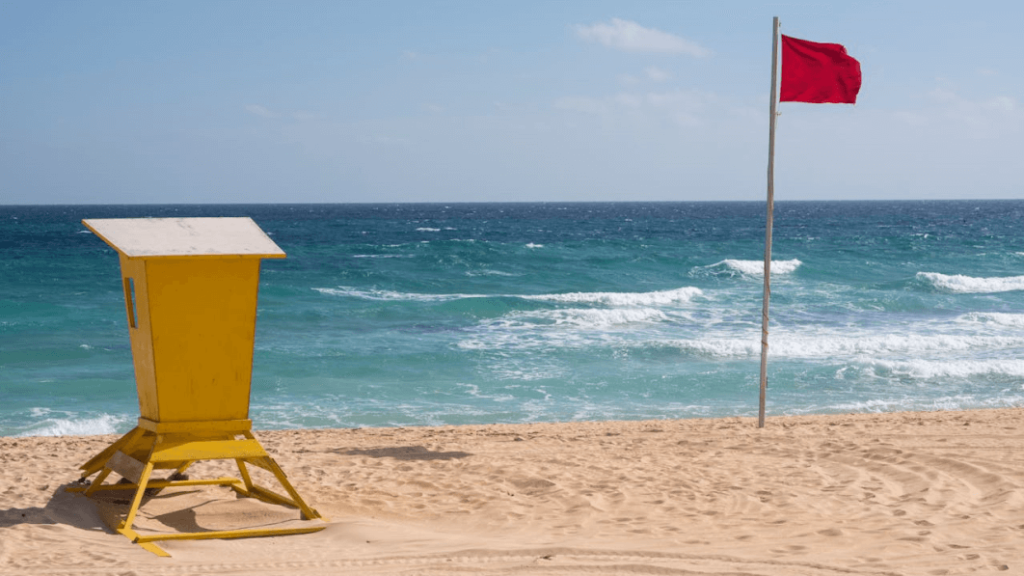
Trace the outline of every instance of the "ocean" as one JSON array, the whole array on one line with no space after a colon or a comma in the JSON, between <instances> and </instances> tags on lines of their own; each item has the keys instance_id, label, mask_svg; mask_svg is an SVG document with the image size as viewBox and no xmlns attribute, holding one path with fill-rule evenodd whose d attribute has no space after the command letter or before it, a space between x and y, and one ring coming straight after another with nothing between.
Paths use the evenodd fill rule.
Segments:
<instances>
[{"instance_id":1,"label":"ocean","mask_svg":"<svg viewBox=\"0 0 1024 576\"><path fill-rule=\"evenodd\" d=\"M351 427L746 416L757 415L765 203L696 203L592 203L81 206L5 206L0 214L0 436L115 433L130 430L139 413L116 253L79 223L84 218L250 216L289 254L286 260L264 260L261 275L250 412L257 429ZM767 411L772 415L984 408L1024 405L1024 201L923 201L915 202L778 202L775 214Z\"/></svg>"}]
</instances>

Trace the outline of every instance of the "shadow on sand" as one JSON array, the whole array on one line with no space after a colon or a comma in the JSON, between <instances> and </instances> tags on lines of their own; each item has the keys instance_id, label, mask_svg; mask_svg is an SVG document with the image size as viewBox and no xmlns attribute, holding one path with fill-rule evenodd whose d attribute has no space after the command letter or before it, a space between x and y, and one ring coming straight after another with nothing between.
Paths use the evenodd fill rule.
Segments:
<instances>
[{"instance_id":1,"label":"shadow on sand","mask_svg":"<svg viewBox=\"0 0 1024 576\"><path fill-rule=\"evenodd\" d=\"M22 524L53 525L64 525L84 530L102 531L112 534L116 533L108 526L118 523L127 514L131 500L134 495L134 490L96 492L92 497L86 497L80 493L70 493L65 491L66 487L80 486L76 481L58 486L45 507L18 508L0 509L0 528L7 528ZM187 508L172 514L163 515L159 519L172 528L184 531L205 531L196 524L194 509L207 502L188 502ZM195 490L143 495L142 507L154 499L165 500L187 497L196 493Z\"/></svg>"},{"instance_id":2,"label":"shadow on sand","mask_svg":"<svg viewBox=\"0 0 1024 576\"><path fill-rule=\"evenodd\" d=\"M469 453L460 451L442 452L434 452L423 446L396 446L369 449L332 450L332 452L342 455L355 456L367 456L375 458L393 458L399 460L448 460L465 458L473 455Z\"/></svg>"}]
</instances>

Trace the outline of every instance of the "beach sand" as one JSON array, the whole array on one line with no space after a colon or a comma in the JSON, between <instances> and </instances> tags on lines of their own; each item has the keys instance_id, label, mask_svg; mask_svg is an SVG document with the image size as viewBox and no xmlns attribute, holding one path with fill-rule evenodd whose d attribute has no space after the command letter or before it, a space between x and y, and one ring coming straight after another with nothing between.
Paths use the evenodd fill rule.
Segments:
<instances>
[{"instance_id":1,"label":"beach sand","mask_svg":"<svg viewBox=\"0 0 1024 576\"><path fill-rule=\"evenodd\" d=\"M158 558L105 528L101 516L125 512L128 504L105 496L97 501L62 491L77 475L77 466L116 437L0 438L0 574L304 574L602 574L735 575L964 574L982 572L1024 574L1024 408L952 412L774 417L762 431L748 418L336 430L262 431L256 435L283 467L301 494L331 521L325 531L314 534L237 540L172 541L161 544L174 557ZM137 525L142 530L182 531L273 525L298 518L297 511L235 496L228 488L169 489L144 503ZM199 463L192 477L230 473L225 464Z\"/></svg>"}]
</instances>

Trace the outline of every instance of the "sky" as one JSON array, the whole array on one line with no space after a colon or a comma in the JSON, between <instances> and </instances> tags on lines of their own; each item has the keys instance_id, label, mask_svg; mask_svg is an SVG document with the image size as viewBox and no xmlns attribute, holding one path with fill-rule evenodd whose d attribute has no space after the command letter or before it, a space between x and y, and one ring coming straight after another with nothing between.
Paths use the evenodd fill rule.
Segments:
<instances>
[{"instance_id":1,"label":"sky","mask_svg":"<svg viewBox=\"0 0 1024 576\"><path fill-rule=\"evenodd\" d=\"M856 105L780 104L776 140L775 200L939 199L1024 198L1024 2L846 1L842 2L626 1L259 1L0 1L0 204L262 203L765 200L773 17L780 16L783 34L814 41L842 43L861 64L864 82Z\"/></svg>"}]
</instances>

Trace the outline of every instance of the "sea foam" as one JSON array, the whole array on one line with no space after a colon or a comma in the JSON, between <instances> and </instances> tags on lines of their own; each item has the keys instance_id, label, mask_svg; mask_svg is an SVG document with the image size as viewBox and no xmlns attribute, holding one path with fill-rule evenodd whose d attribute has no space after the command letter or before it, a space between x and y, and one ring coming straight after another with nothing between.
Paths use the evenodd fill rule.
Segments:
<instances>
[{"instance_id":1,"label":"sea foam","mask_svg":"<svg viewBox=\"0 0 1024 576\"><path fill-rule=\"evenodd\" d=\"M46 418L39 422L31 428L17 435L19 436L56 436L113 434L117 432L120 425L128 421L128 417L102 414L96 417L86 418Z\"/></svg>"},{"instance_id":2,"label":"sea foam","mask_svg":"<svg viewBox=\"0 0 1024 576\"><path fill-rule=\"evenodd\" d=\"M608 328L618 326L666 321L668 317L664 312L653 308L624 308L602 309L570 308L568 309L542 310L527 312L517 312L507 315L503 320L506 324L535 326L542 325L571 326L592 329Z\"/></svg>"},{"instance_id":3,"label":"sea foam","mask_svg":"<svg viewBox=\"0 0 1024 576\"><path fill-rule=\"evenodd\" d=\"M823 407L826 411L871 413L878 413L900 411L921 411L958 410L984 408L996 408L1020 406L1024 400L1024 396L1019 394L1001 395L986 398L968 394L952 395L933 398L914 396L875 398L862 401L842 402L825 406L814 406L804 410L786 410L787 414L820 412Z\"/></svg>"},{"instance_id":4,"label":"sea foam","mask_svg":"<svg viewBox=\"0 0 1024 576\"><path fill-rule=\"evenodd\" d=\"M693 287L683 287L678 289L637 293L627 292L578 292L559 294L527 295L519 296L524 299L556 302L579 303L599 303L614 306L648 306L687 303L696 297L702 296L703 292L699 288Z\"/></svg>"},{"instance_id":5,"label":"sea foam","mask_svg":"<svg viewBox=\"0 0 1024 576\"><path fill-rule=\"evenodd\" d=\"M1024 360L1009 359L1003 360L993 359L991 360L966 360L944 361L912 360L903 361L873 360L871 365L896 375L928 380L941 377L962 379L981 376L1009 376L1015 378L1024 377Z\"/></svg>"},{"instance_id":6,"label":"sea foam","mask_svg":"<svg viewBox=\"0 0 1024 576\"><path fill-rule=\"evenodd\" d=\"M1024 337L963 335L917 335L890 335L840 336L817 335L813 336L775 335L769 339L769 355L773 357L800 358L869 357L887 354L911 355L918 354L942 354L980 350L987 351L1024 347ZM699 355L713 357L748 357L760 354L761 345L756 336L749 339L711 338L666 341L661 344Z\"/></svg>"},{"instance_id":7,"label":"sea foam","mask_svg":"<svg viewBox=\"0 0 1024 576\"><path fill-rule=\"evenodd\" d=\"M704 295L700 289L693 287L685 287L671 290L647 292L579 292L531 295L517 294L433 294L401 292L386 290L363 290L341 286L337 288L312 288L321 294L384 301L405 301L440 302L473 298L519 298L524 300L566 303L590 303L614 306L648 306L687 303L696 297Z\"/></svg>"},{"instance_id":8,"label":"sea foam","mask_svg":"<svg viewBox=\"0 0 1024 576\"><path fill-rule=\"evenodd\" d=\"M994 293L1024 290L1024 276L979 278L962 275L951 275L929 272L917 272L917 278L926 282L938 290L954 293Z\"/></svg>"},{"instance_id":9,"label":"sea foam","mask_svg":"<svg viewBox=\"0 0 1024 576\"><path fill-rule=\"evenodd\" d=\"M1002 313L989 313L974 312L956 317L958 322L971 324L976 323L1019 328L1024 328L1024 314Z\"/></svg>"},{"instance_id":10,"label":"sea foam","mask_svg":"<svg viewBox=\"0 0 1024 576\"><path fill-rule=\"evenodd\" d=\"M387 290L363 290L344 286L336 288L313 288L313 290L326 295L348 297L379 301L407 301L430 302L444 302L462 299L475 298L486 298L491 296L479 294L433 294L400 292Z\"/></svg>"},{"instance_id":11,"label":"sea foam","mask_svg":"<svg viewBox=\"0 0 1024 576\"><path fill-rule=\"evenodd\" d=\"M746 275L759 276L764 276L764 260L749 260L727 259L702 268L710 270L725 270ZM771 265L771 270L772 274L790 274L799 268L802 264L801 260L795 259L789 260L772 260Z\"/></svg>"}]
</instances>

